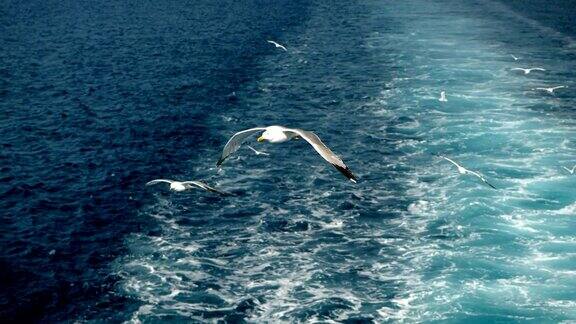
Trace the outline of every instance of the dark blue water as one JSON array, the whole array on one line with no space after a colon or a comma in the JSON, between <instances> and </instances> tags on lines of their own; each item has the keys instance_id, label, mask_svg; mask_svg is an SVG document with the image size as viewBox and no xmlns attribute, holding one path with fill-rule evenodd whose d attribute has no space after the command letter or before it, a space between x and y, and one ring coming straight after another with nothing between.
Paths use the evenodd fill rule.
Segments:
<instances>
[{"instance_id":1,"label":"dark blue water","mask_svg":"<svg viewBox=\"0 0 576 324\"><path fill-rule=\"evenodd\" d=\"M493 2L489 1L289 1L221 2L201 1L139 1L95 3L87 1L1 2L0 6L0 207L3 212L0 233L0 314L1 320L149 322L166 321L296 322L303 321L517 321L550 322L576 320L576 217L575 177L561 169L576 164L576 73L576 2L559 0L548 6L536 1ZM272 156L257 156L243 147L219 170L214 167L222 147L233 132L271 123L313 130L345 161L361 181L352 185L299 141L277 145L252 143ZM237 196L223 199L200 191L176 193L143 184L154 178L202 179ZM431 155L440 151L486 175L500 190L494 191L471 178L459 177L451 166ZM531 89L539 86L568 85L552 96ZM542 65L547 71L524 75L509 69ZM269 46L268 38L287 45L288 53ZM440 90L447 90L448 103L437 102Z\"/></svg>"}]
</instances>

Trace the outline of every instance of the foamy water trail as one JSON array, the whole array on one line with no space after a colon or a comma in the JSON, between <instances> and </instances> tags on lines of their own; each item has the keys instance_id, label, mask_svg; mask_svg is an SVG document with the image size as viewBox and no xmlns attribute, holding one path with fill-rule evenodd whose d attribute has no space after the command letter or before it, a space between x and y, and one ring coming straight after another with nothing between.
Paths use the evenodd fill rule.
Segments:
<instances>
[{"instance_id":1,"label":"foamy water trail","mask_svg":"<svg viewBox=\"0 0 576 324\"><path fill-rule=\"evenodd\" d=\"M485 175L500 189L494 192L471 179L465 179L455 174L453 166L429 157L416 157L431 164L415 168L409 184L414 188L408 191L417 201L409 205L404 225L417 238L406 247L410 252L400 256L406 264L406 276L418 278L407 285L402 298L396 301L397 309L382 308L383 315L397 319L422 320L438 320L472 318L511 320L533 320L540 318L560 320L574 318L573 299L569 286L574 283L574 257L569 248L574 243L569 230L575 226L573 179L560 168L574 160L574 122L546 111L547 106L554 106L559 99L528 91L530 85L548 83L549 75L527 77L508 72L514 63L508 61L500 49L478 40L471 41L489 22L472 18L450 19L444 14L445 30L455 30L453 24L476 26L468 34L464 28L454 35L440 31L425 33L426 19L411 26L418 34L417 39L406 37L402 43L407 56L413 55L423 63L406 70L407 75L432 75L437 77L418 79L416 88L407 76L401 76L390 84L391 88L407 87L394 93L383 93L382 102L397 107L394 112L418 117L422 139L414 148L422 154L439 153L448 155ZM449 101L441 104L436 99L441 89L447 89ZM456 81L456 75L468 75L476 81L469 83ZM554 74L555 83L571 83L569 79L560 77L557 70ZM424 55L431 51L439 56L450 55L450 61ZM536 33L552 34L548 29L536 28ZM402 92L421 94L408 98ZM437 86L444 82L450 85Z\"/></svg>"},{"instance_id":2,"label":"foamy water trail","mask_svg":"<svg viewBox=\"0 0 576 324\"><path fill-rule=\"evenodd\" d=\"M315 129L349 162L361 180L356 187L345 182L338 174L311 155L305 145L294 144L286 149L267 147L270 158L240 153L221 174L220 185L240 194L226 201L204 196L157 195L157 201L142 211L142 217L149 217L159 224L157 233L133 235L127 243L132 254L116 262L122 280L118 290L143 304L133 316L133 321L189 318L200 321L245 320L256 322L335 322L351 319L381 322L385 320L413 322L441 320L560 321L576 319L573 288L576 283L576 258L573 231L576 226L576 198L573 178L560 167L573 164L576 151L576 124L566 107L574 103L573 89L555 97L530 90L549 83L572 84L573 80L555 68L575 65L573 61L553 62L554 51L535 52L530 64L545 64L550 71L525 75L510 70L517 65L498 36L501 27L522 31L528 41L550 31L519 20L507 21L471 14L471 10L482 10L483 5L452 3L449 11L439 4L421 1L383 4L370 1L348 22L352 35L363 35L359 44L354 37L332 27L340 11L321 5L299 32L286 37L293 55L274 55L261 63L262 75L239 93L255 110L226 112L216 117L253 126L269 121ZM473 177L460 176L452 165L433 154L443 154L482 174L499 189L493 190ZM437 101L441 90L446 90L448 102ZM221 130L228 135L238 128L229 124ZM534 45L525 47L524 57L530 57ZM343 54L338 51L343 46L350 50ZM316 109L301 110L305 104Z\"/></svg>"}]
</instances>

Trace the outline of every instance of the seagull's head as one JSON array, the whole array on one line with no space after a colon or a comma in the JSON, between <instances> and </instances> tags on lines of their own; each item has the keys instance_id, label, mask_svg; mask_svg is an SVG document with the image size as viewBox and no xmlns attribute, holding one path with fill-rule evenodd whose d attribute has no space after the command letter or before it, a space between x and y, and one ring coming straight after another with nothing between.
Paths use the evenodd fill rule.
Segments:
<instances>
[{"instance_id":1,"label":"seagull's head","mask_svg":"<svg viewBox=\"0 0 576 324\"><path fill-rule=\"evenodd\" d=\"M283 142L289 140L289 138L284 132L282 127L276 126L271 126L266 128L266 129L257 140L260 142L267 141L273 143L278 143Z\"/></svg>"}]
</instances>

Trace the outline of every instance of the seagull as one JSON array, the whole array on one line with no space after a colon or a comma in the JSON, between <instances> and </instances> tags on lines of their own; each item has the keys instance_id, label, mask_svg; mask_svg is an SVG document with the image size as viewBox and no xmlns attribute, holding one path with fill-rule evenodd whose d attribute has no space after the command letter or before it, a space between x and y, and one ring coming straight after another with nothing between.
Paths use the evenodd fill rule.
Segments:
<instances>
[{"instance_id":1,"label":"seagull","mask_svg":"<svg viewBox=\"0 0 576 324\"><path fill-rule=\"evenodd\" d=\"M446 97L446 93L445 91L441 91L440 96L440 98L438 100L442 102L446 102L448 101Z\"/></svg>"},{"instance_id":2,"label":"seagull","mask_svg":"<svg viewBox=\"0 0 576 324\"><path fill-rule=\"evenodd\" d=\"M519 59L519 58L512 54L511 53L511 57L515 60L513 61L518 61Z\"/></svg>"},{"instance_id":3,"label":"seagull","mask_svg":"<svg viewBox=\"0 0 576 324\"><path fill-rule=\"evenodd\" d=\"M520 70L524 72L524 74L528 74L533 71L535 70L538 71L546 71L546 70L542 68L537 67L535 68L514 68L511 70Z\"/></svg>"},{"instance_id":4,"label":"seagull","mask_svg":"<svg viewBox=\"0 0 576 324\"><path fill-rule=\"evenodd\" d=\"M259 151L248 145L247 147L251 150L257 155L263 155L268 156L271 154L267 154L269 153Z\"/></svg>"},{"instance_id":5,"label":"seagull","mask_svg":"<svg viewBox=\"0 0 576 324\"><path fill-rule=\"evenodd\" d=\"M557 86L555 87L551 87L547 88L541 87L536 88L533 90L540 90L548 92L550 94L554 94L555 89L566 88L566 86Z\"/></svg>"},{"instance_id":6,"label":"seagull","mask_svg":"<svg viewBox=\"0 0 576 324\"><path fill-rule=\"evenodd\" d=\"M223 195L230 195L230 193L223 192L211 187L204 183L199 181L177 181L165 179L155 179L145 184L148 186L160 183L166 183L170 184L170 190L180 192L196 187L212 192L217 193Z\"/></svg>"},{"instance_id":7,"label":"seagull","mask_svg":"<svg viewBox=\"0 0 576 324\"><path fill-rule=\"evenodd\" d=\"M273 44L276 48L280 48L284 50L285 51L287 51L286 47L274 41L268 40L267 41L268 43Z\"/></svg>"},{"instance_id":8,"label":"seagull","mask_svg":"<svg viewBox=\"0 0 576 324\"><path fill-rule=\"evenodd\" d=\"M295 138L302 138L312 146L326 161L332 165L352 182L356 183L357 179L340 158L331 151L321 140L315 133L299 129L288 128L281 126L270 126L266 127L260 127L244 130L234 134L226 144L218 161L216 166L220 166L230 155L236 151L247 138L256 133L263 131L260 137L256 138L258 142L267 141L271 143L283 143Z\"/></svg>"},{"instance_id":9,"label":"seagull","mask_svg":"<svg viewBox=\"0 0 576 324\"><path fill-rule=\"evenodd\" d=\"M563 168L571 174L574 174L576 170L576 165L575 165L571 168L573 169L568 169L568 168L563 166Z\"/></svg>"},{"instance_id":10,"label":"seagull","mask_svg":"<svg viewBox=\"0 0 576 324\"><path fill-rule=\"evenodd\" d=\"M444 159L448 161L457 167L459 173L463 175L468 174L474 175L480 179L489 186L494 189L497 189L493 185L488 182L485 178L478 173L467 169L450 159L446 157L442 156L439 155L439 157Z\"/></svg>"}]
</instances>

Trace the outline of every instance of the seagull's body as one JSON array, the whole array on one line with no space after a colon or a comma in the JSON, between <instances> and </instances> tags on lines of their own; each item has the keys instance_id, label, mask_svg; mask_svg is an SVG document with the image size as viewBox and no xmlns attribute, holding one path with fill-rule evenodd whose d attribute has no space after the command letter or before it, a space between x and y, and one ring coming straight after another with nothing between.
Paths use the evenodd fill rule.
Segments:
<instances>
[{"instance_id":1,"label":"seagull's body","mask_svg":"<svg viewBox=\"0 0 576 324\"><path fill-rule=\"evenodd\" d=\"M566 167L563 166L563 168L571 174L573 175L576 171L576 165L575 165L571 168L573 169L570 169Z\"/></svg>"},{"instance_id":2,"label":"seagull's body","mask_svg":"<svg viewBox=\"0 0 576 324\"><path fill-rule=\"evenodd\" d=\"M550 94L554 94L554 91L557 89L566 88L566 86L558 86L554 87L548 87L550 88L540 87L534 89L536 90L540 90L548 92Z\"/></svg>"},{"instance_id":3,"label":"seagull's body","mask_svg":"<svg viewBox=\"0 0 576 324\"><path fill-rule=\"evenodd\" d=\"M267 154L269 153L259 151L248 145L247 147L251 150L257 155L263 155L268 156L271 154Z\"/></svg>"},{"instance_id":4,"label":"seagull's body","mask_svg":"<svg viewBox=\"0 0 576 324\"><path fill-rule=\"evenodd\" d=\"M317 135L311 132L300 129L287 128L282 126L270 126L268 127L259 127L246 130L234 134L226 144L217 165L220 166L230 155L236 151L247 138L259 132L263 132L257 140L260 142L265 141L272 143L283 143L295 138L302 138L312 146L325 160L331 164L351 181L356 183L357 179L340 158L331 151L320 139Z\"/></svg>"},{"instance_id":5,"label":"seagull's body","mask_svg":"<svg viewBox=\"0 0 576 324\"><path fill-rule=\"evenodd\" d=\"M199 181L177 181L166 179L156 179L149 182L145 184L148 186L160 183L166 183L170 184L170 190L180 192L197 187L205 190L223 195L229 195L229 193L223 192L211 187L204 183Z\"/></svg>"},{"instance_id":6,"label":"seagull's body","mask_svg":"<svg viewBox=\"0 0 576 324\"><path fill-rule=\"evenodd\" d=\"M448 101L446 97L446 93L445 91L441 91L440 96L440 98L438 100L442 102L446 102Z\"/></svg>"},{"instance_id":7,"label":"seagull's body","mask_svg":"<svg viewBox=\"0 0 576 324\"><path fill-rule=\"evenodd\" d=\"M280 48L284 50L285 51L287 51L287 48L284 46L276 42L271 40L267 40L268 43L273 44L276 48Z\"/></svg>"},{"instance_id":8,"label":"seagull's body","mask_svg":"<svg viewBox=\"0 0 576 324\"><path fill-rule=\"evenodd\" d=\"M518 61L519 59L519 58L512 54L511 53L511 57L515 60L513 61Z\"/></svg>"},{"instance_id":9,"label":"seagull's body","mask_svg":"<svg viewBox=\"0 0 576 324\"><path fill-rule=\"evenodd\" d=\"M473 175L477 177L482 181L489 186L494 189L497 189L493 185L488 182L483 176L476 172L467 169L462 166L454 161L448 158L443 156L439 156L439 157L444 159L456 166L458 171L461 175L469 174Z\"/></svg>"},{"instance_id":10,"label":"seagull's body","mask_svg":"<svg viewBox=\"0 0 576 324\"><path fill-rule=\"evenodd\" d=\"M546 70L542 68L537 67L535 68L513 68L512 70L520 70L524 72L524 74L528 74L532 72L533 71L546 71Z\"/></svg>"}]
</instances>

